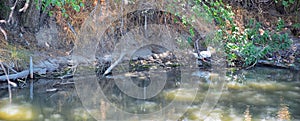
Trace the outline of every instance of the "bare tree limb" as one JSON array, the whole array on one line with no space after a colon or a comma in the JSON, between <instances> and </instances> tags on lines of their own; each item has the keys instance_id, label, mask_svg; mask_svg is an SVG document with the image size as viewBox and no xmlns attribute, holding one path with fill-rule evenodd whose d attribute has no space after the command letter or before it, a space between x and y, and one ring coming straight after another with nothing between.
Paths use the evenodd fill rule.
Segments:
<instances>
[{"instance_id":1,"label":"bare tree limb","mask_svg":"<svg viewBox=\"0 0 300 121\"><path fill-rule=\"evenodd\" d=\"M119 60L117 60L104 72L103 76L104 76L111 72L112 69L116 66L117 66L118 63L122 60L125 55L125 53L121 53L120 57L117 59Z\"/></svg>"},{"instance_id":2,"label":"bare tree limb","mask_svg":"<svg viewBox=\"0 0 300 121\"><path fill-rule=\"evenodd\" d=\"M7 34L4 29L3 30L1 26L0 25L0 30L3 34L6 41L7 39Z\"/></svg>"},{"instance_id":3,"label":"bare tree limb","mask_svg":"<svg viewBox=\"0 0 300 121\"><path fill-rule=\"evenodd\" d=\"M26 12L26 11L29 6L29 4L30 0L26 0L26 2L22 8L18 10L20 11L18 12Z\"/></svg>"},{"instance_id":4,"label":"bare tree limb","mask_svg":"<svg viewBox=\"0 0 300 121\"><path fill-rule=\"evenodd\" d=\"M15 73L19 73L18 72L8 65L4 63L2 63L5 67L9 69Z\"/></svg>"},{"instance_id":5,"label":"bare tree limb","mask_svg":"<svg viewBox=\"0 0 300 121\"><path fill-rule=\"evenodd\" d=\"M5 76L7 80L8 84L8 89L10 102L11 104L12 100L12 95L11 90L11 86L10 86L12 82L10 82L10 81L7 74L6 70L3 65L1 61L0 63L2 68L5 74ZM14 84L14 83L13 82L13 84Z\"/></svg>"},{"instance_id":6,"label":"bare tree limb","mask_svg":"<svg viewBox=\"0 0 300 121\"><path fill-rule=\"evenodd\" d=\"M0 20L0 23L6 23L6 20Z\"/></svg>"},{"instance_id":7,"label":"bare tree limb","mask_svg":"<svg viewBox=\"0 0 300 121\"><path fill-rule=\"evenodd\" d=\"M16 0L13 7L11 7L11 11L8 19L7 22L9 23L13 22L11 23L15 22L13 20L13 16L14 10L17 4L18 0Z\"/></svg>"},{"instance_id":8,"label":"bare tree limb","mask_svg":"<svg viewBox=\"0 0 300 121\"><path fill-rule=\"evenodd\" d=\"M9 78L8 74L5 69L5 68L2 63L1 61L0 64L5 74L4 77L5 77L4 80L7 80L8 84L12 85L13 87L17 87L17 84L13 82L10 81Z\"/></svg>"},{"instance_id":9,"label":"bare tree limb","mask_svg":"<svg viewBox=\"0 0 300 121\"><path fill-rule=\"evenodd\" d=\"M8 79L10 79L15 80L15 79L27 77L29 74L29 70L25 70L21 72L15 74L7 75ZM3 81L7 80L6 79L6 75L2 76L0 76L0 80Z\"/></svg>"}]
</instances>

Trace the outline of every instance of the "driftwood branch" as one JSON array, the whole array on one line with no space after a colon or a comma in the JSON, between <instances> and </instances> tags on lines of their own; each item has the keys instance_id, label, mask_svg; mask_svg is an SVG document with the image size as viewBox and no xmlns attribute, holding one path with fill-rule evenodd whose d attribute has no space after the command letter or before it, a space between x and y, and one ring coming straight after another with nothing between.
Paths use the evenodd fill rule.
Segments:
<instances>
[{"instance_id":1,"label":"driftwood branch","mask_svg":"<svg viewBox=\"0 0 300 121\"><path fill-rule=\"evenodd\" d=\"M15 9L17 4L18 0L16 0L13 7L11 7L11 11L9 17L7 21L7 23L13 23L14 22L13 15Z\"/></svg>"},{"instance_id":2,"label":"driftwood branch","mask_svg":"<svg viewBox=\"0 0 300 121\"><path fill-rule=\"evenodd\" d=\"M111 72L111 71L114 67L118 65L118 63L122 60L125 55L124 53L121 53L120 57L117 59L119 60L117 60L104 72L103 76L104 76Z\"/></svg>"},{"instance_id":3,"label":"driftwood branch","mask_svg":"<svg viewBox=\"0 0 300 121\"><path fill-rule=\"evenodd\" d=\"M18 72L8 65L4 63L2 63L3 65L4 66L15 73L19 73Z\"/></svg>"},{"instance_id":4,"label":"driftwood branch","mask_svg":"<svg viewBox=\"0 0 300 121\"><path fill-rule=\"evenodd\" d=\"M10 79L15 80L15 79L27 77L29 74L29 70L24 70L24 71L14 74L8 75L8 79ZM0 79L1 81L5 81L7 79L5 75L4 76L0 76Z\"/></svg>"},{"instance_id":5,"label":"driftwood branch","mask_svg":"<svg viewBox=\"0 0 300 121\"><path fill-rule=\"evenodd\" d=\"M12 98L11 87L10 85L15 83L10 82L10 81L7 74L6 70L3 65L1 61L0 64L5 74L6 80L7 78L8 86L8 90L9 94L10 104L12 102Z\"/></svg>"},{"instance_id":6,"label":"driftwood branch","mask_svg":"<svg viewBox=\"0 0 300 121\"><path fill-rule=\"evenodd\" d=\"M259 64L273 66L283 68L290 68L290 67L285 65L281 63L277 63L272 61L264 60L258 60L257 64L258 63Z\"/></svg>"},{"instance_id":7,"label":"driftwood branch","mask_svg":"<svg viewBox=\"0 0 300 121\"><path fill-rule=\"evenodd\" d=\"M21 78L27 78L30 74L30 68L31 68L33 73L36 73L40 75L42 74L46 74L46 72L52 72L58 69L59 67L59 65L64 65L68 64L67 59L66 57L60 57L58 58L50 59L43 61L38 64L34 65L33 62L30 62L30 66L31 66L29 69L18 72L14 74L9 74L8 77L9 79L14 80ZM5 75L1 75L0 77L0 81L4 81L6 80L6 76ZM33 61L32 58L31 61Z\"/></svg>"},{"instance_id":8,"label":"driftwood branch","mask_svg":"<svg viewBox=\"0 0 300 121\"><path fill-rule=\"evenodd\" d=\"M19 78L25 78L30 74L30 70L26 70L19 72L15 74L8 75L8 79L15 80ZM43 68L37 68L33 69L33 71L34 73L44 71L46 70ZM5 75L1 76L0 77L0 81L5 81L7 79Z\"/></svg>"}]
</instances>

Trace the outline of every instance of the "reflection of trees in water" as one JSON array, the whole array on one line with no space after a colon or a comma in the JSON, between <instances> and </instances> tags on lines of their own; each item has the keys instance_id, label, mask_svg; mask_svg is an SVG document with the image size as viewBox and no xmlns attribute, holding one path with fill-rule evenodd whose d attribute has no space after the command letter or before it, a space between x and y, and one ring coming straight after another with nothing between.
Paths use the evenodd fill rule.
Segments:
<instances>
[{"instance_id":1,"label":"reflection of trees in water","mask_svg":"<svg viewBox=\"0 0 300 121\"><path fill-rule=\"evenodd\" d=\"M116 81L121 81L117 79L113 79L114 76L111 78L97 78L99 79L99 83L102 91L106 96L106 97L112 104L121 109L124 109L130 112L132 108L131 106L137 106L136 103L142 102L140 103L149 102L155 102L157 106L156 106L158 111L160 107L161 108L164 107L170 103L170 101L165 101L163 97L163 90L168 89L177 88L179 85L181 79L180 75L180 71L177 67L172 69L166 70L168 72L165 72L167 77L166 79L166 83L162 91L154 97L146 99L139 99L131 97L126 94L120 90L116 83ZM131 80L120 80L123 81L128 81L127 83L131 83L129 81L133 81L133 83L140 87L145 87L149 86L147 84L151 83L151 81L161 81L159 80L151 80L150 76L149 71L142 71L138 72L130 72L136 75L132 77L131 76ZM141 76L136 76L137 74L138 73L143 73L143 75ZM163 70L159 70L157 71L161 71ZM143 77L141 78L138 77ZM144 92L139 92L142 93Z\"/></svg>"},{"instance_id":2,"label":"reflection of trees in water","mask_svg":"<svg viewBox=\"0 0 300 121\"><path fill-rule=\"evenodd\" d=\"M277 113L278 120L283 121L290 121L291 119L291 118L288 105L284 103L282 103L281 103L279 109ZM280 98L281 102L282 102L283 102L284 98L282 97Z\"/></svg>"},{"instance_id":3,"label":"reflection of trees in water","mask_svg":"<svg viewBox=\"0 0 300 121\"><path fill-rule=\"evenodd\" d=\"M137 105L132 104L136 103L140 103L142 105L148 101L156 103L158 108L164 107L164 106L169 104L169 102L164 101L162 95L162 89L158 94L151 98L145 99L140 99L133 97L129 96L120 89L117 85L118 81L125 81L121 83L132 84L134 85L127 87L127 89L139 87L144 88L148 87L152 81L159 81L167 83L162 83L163 89L169 89L176 88L179 86L181 79L181 72L178 61L174 54L167 49L162 46L151 44L152 45L147 45L140 48L132 55L129 61L124 60L115 67L112 71L111 75L104 77L100 71L97 71L97 73L100 85L103 92L107 97L107 99L115 105L120 108L128 109L128 106L132 105L136 107ZM146 92L137 92L146 96Z\"/></svg>"},{"instance_id":4,"label":"reflection of trees in water","mask_svg":"<svg viewBox=\"0 0 300 121\"><path fill-rule=\"evenodd\" d=\"M252 119L252 115L251 115L249 110L250 106L248 104L247 107L244 113L244 121L251 121Z\"/></svg>"},{"instance_id":5,"label":"reflection of trees in water","mask_svg":"<svg viewBox=\"0 0 300 121\"><path fill-rule=\"evenodd\" d=\"M106 114L110 107L110 103L103 100L100 100L100 106L101 104L100 108L101 116L101 120L106 120Z\"/></svg>"}]
</instances>

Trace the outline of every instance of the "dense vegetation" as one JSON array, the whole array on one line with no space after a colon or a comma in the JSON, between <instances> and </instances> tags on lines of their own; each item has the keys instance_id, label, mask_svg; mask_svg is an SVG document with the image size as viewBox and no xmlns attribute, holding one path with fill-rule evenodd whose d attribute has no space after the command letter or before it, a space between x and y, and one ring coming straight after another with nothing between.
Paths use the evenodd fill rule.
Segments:
<instances>
[{"instance_id":1,"label":"dense vegetation","mask_svg":"<svg viewBox=\"0 0 300 121\"><path fill-rule=\"evenodd\" d=\"M273 55L272 54L277 52L281 50L288 49L291 45L291 41L286 33L282 34L278 33L283 30L284 24L281 18L278 22L277 27L275 31L264 30L260 23L250 19L248 24L244 26L239 26L233 18L234 15L230 7L223 4L221 0L220 1L210 2L209 5L203 4L204 9L208 12L209 15L213 17L217 24L220 26L218 35L222 38L220 42L225 42L225 51L226 49L228 63L233 66L236 65L241 65L245 67L249 66L253 64L256 64L259 59L271 57L272 59Z\"/></svg>"},{"instance_id":2,"label":"dense vegetation","mask_svg":"<svg viewBox=\"0 0 300 121\"><path fill-rule=\"evenodd\" d=\"M273 60L271 61L278 62L287 63L292 65L294 62L294 55L288 54L286 51L292 47L292 41L288 32L286 32L287 27L284 20L279 17L276 25L272 25L268 27L262 25L262 23L254 18L250 18L243 21L239 16L237 12L234 13L231 5L221 0L209 1L198 0L194 0L196 7L203 8L207 13L207 17L211 17L215 24L218 26L216 36L214 41L218 41L219 43L223 43L227 56L227 61L229 66L247 67L251 67L257 64L258 60L263 59ZM287 9L287 8L296 3L294 0L285 1L287 0L276 1L276 3L283 5L284 11L282 12L287 13L292 11ZM299 23L293 23L292 26L299 29ZM238 6L234 9L240 9ZM295 10L299 12L299 8ZM194 10L197 11L197 9Z\"/></svg>"}]
</instances>

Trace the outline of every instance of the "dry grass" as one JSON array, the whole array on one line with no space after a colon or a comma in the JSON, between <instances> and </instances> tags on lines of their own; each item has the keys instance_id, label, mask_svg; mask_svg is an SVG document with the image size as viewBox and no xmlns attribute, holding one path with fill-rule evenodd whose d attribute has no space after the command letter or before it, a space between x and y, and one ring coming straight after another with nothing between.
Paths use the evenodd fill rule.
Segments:
<instances>
[{"instance_id":1,"label":"dry grass","mask_svg":"<svg viewBox=\"0 0 300 121\"><path fill-rule=\"evenodd\" d=\"M0 61L3 62L5 57L6 57L6 53L7 54L5 47L6 48L8 44L6 40L5 41L4 37L1 36L0 39L0 49L1 47L0 52Z\"/></svg>"},{"instance_id":2,"label":"dry grass","mask_svg":"<svg viewBox=\"0 0 300 121\"><path fill-rule=\"evenodd\" d=\"M28 67L29 58L30 52L20 46L12 45L11 45L2 37L0 37L0 61L13 68L18 71L24 70L23 69Z\"/></svg>"}]
</instances>

